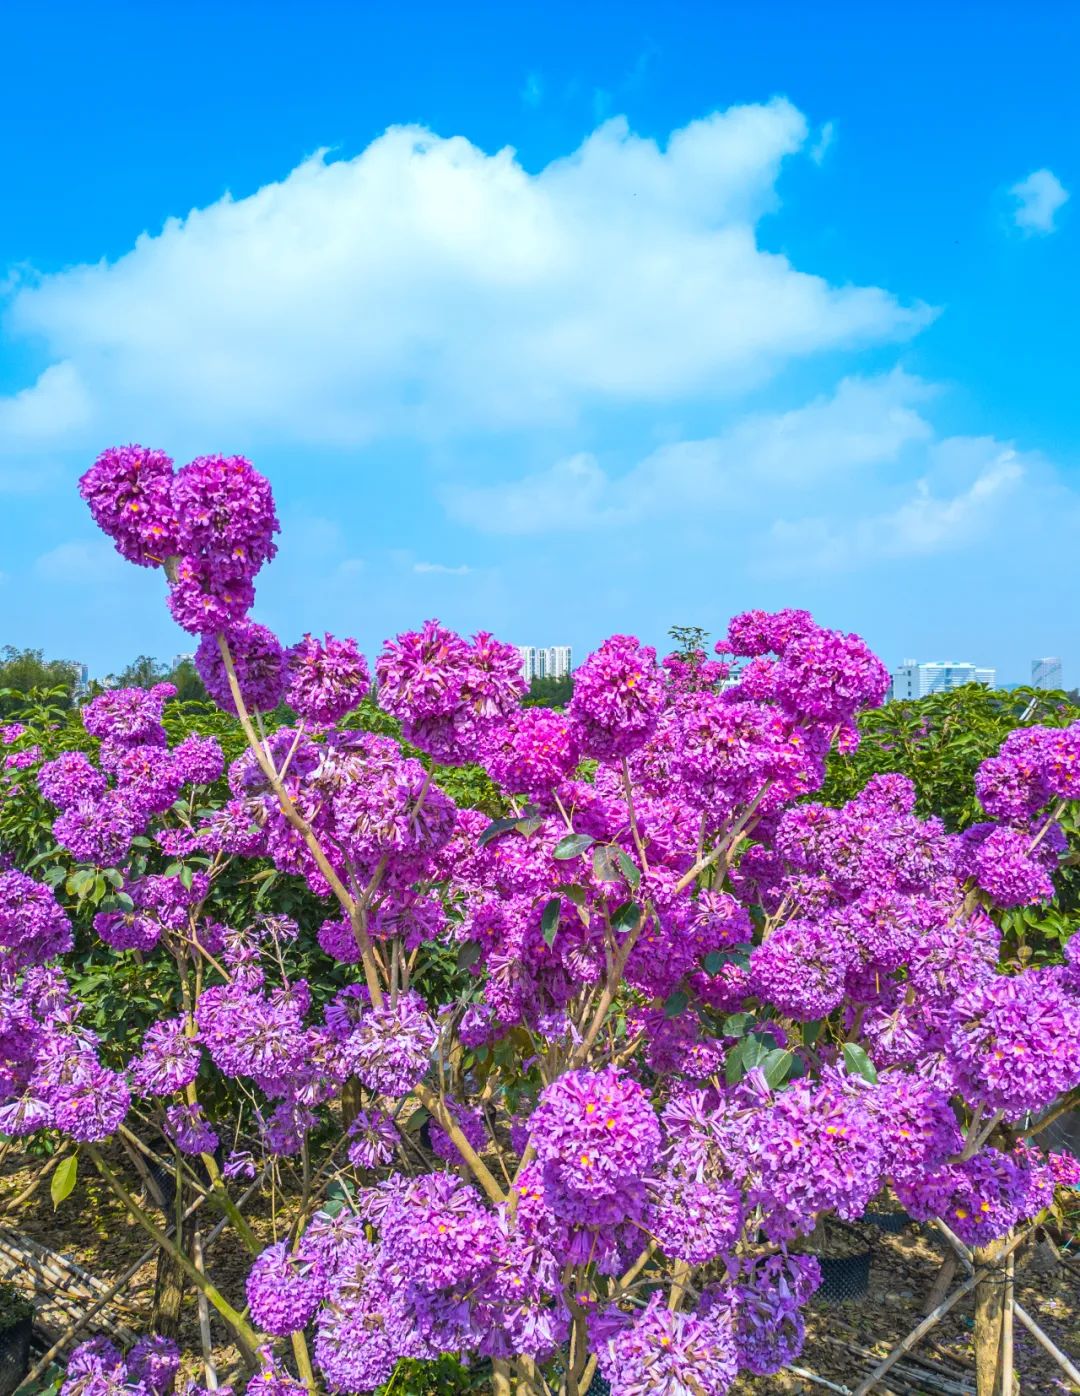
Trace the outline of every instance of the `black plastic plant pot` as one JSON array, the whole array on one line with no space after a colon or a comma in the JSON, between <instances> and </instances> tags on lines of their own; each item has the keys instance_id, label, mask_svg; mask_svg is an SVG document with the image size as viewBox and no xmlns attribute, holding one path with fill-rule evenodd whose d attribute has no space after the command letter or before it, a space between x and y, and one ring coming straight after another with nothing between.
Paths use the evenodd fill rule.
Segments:
<instances>
[{"instance_id":1,"label":"black plastic plant pot","mask_svg":"<svg viewBox=\"0 0 1080 1396\"><path fill-rule=\"evenodd\" d=\"M0 1328L0 1396L11 1396L21 1384L29 1371L33 1320L32 1314L27 1314Z\"/></svg>"},{"instance_id":2,"label":"black plastic plant pot","mask_svg":"<svg viewBox=\"0 0 1080 1396\"><path fill-rule=\"evenodd\" d=\"M880 1212L870 1211L864 1214L862 1220L874 1226L884 1233L898 1235L905 1231L912 1223L912 1219L909 1214L903 1211Z\"/></svg>"},{"instance_id":3,"label":"black plastic plant pot","mask_svg":"<svg viewBox=\"0 0 1080 1396\"><path fill-rule=\"evenodd\" d=\"M610 1383L597 1372L595 1372L588 1389L586 1396L610 1396Z\"/></svg>"},{"instance_id":4,"label":"black plastic plant pot","mask_svg":"<svg viewBox=\"0 0 1080 1396\"><path fill-rule=\"evenodd\" d=\"M868 1293L871 1253L868 1249L854 1255L842 1257L818 1257L822 1274L822 1283L814 1297L823 1303L838 1303L863 1298Z\"/></svg>"}]
</instances>

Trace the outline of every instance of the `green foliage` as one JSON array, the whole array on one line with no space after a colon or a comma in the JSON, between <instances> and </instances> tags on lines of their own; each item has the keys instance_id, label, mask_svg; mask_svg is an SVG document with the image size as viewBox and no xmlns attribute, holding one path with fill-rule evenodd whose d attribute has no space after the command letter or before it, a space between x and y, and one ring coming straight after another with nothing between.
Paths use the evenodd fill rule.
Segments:
<instances>
[{"instance_id":1,"label":"green foliage","mask_svg":"<svg viewBox=\"0 0 1080 1396\"><path fill-rule=\"evenodd\" d=\"M66 711L72 705L74 693L78 683L78 671L74 662L65 660L46 660L43 650L21 649L8 645L0 649L0 718L9 722L16 717L27 698L35 693L51 692L53 703Z\"/></svg>"},{"instance_id":2,"label":"green foliage","mask_svg":"<svg viewBox=\"0 0 1080 1396\"><path fill-rule=\"evenodd\" d=\"M951 831L959 831L986 817L975 796L974 777L981 762L997 752L1009 731L1026 726L1066 726L1080 718L1080 709L1069 702L1065 694L1022 688L1006 693L974 684L917 700L892 702L863 714L859 719L860 747L852 754L831 753L822 800L839 806L859 792L874 773L896 772L909 776L915 784L919 817L940 816Z\"/></svg>"},{"instance_id":3,"label":"green foliage","mask_svg":"<svg viewBox=\"0 0 1080 1396\"><path fill-rule=\"evenodd\" d=\"M863 714L859 720L860 746L851 754L831 753L825 785L818 798L838 807L856 795L876 773L899 773L910 777L916 789L916 812L923 818L938 814L951 832L958 832L988 818L977 800L974 781L980 763L996 753L1012 729L1030 726L1066 726L1080 719L1080 707L1065 693L1022 688L1008 692L972 685L915 700L897 701ZM1071 848L1055 875L1057 894L1054 903L995 914L1005 935L1005 953L1038 962L1057 959L1060 946L1068 938L1080 915L1080 829L1074 808L1069 808L1060 821Z\"/></svg>"},{"instance_id":4,"label":"green foliage","mask_svg":"<svg viewBox=\"0 0 1080 1396\"><path fill-rule=\"evenodd\" d=\"M571 674L558 678L535 678L531 681L529 693L523 700L523 706L538 706L558 709L567 706L573 694L573 679Z\"/></svg>"},{"instance_id":5,"label":"green foliage","mask_svg":"<svg viewBox=\"0 0 1080 1396\"><path fill-rule=\"evenodd\" d=\"M456 1357L445 1355L433 1361L423 1361L415 1359L403 1359L399 1361L389 1382L378 1389L376 1396L464 1396L469 1393L490 1389L490 1369L485 1363L472 1371L463 1366Z\"/></svg>"},{"instance_id":6,"label":"green foliage","mask_svg":"<svg viewBox=\"0 0 1080 1396\"><path fill-rule=\"evenodd\" d=\"M669 628L668 634L674 643L674 653L684 660L690 660L708 648L709 632L699 626L675 625Z\"/></svg>"},{"instance_id":7,"label":"green foliage","mask_svg":"<svg viewBox=\"0 0 1080 1396\"><path fill-rule=\"evenodd\" d=\"M31 1301L10 1283L0 1281L0 1331L5 1331L34 1314L34 1307Z\"/></svg>"}]
</instances>

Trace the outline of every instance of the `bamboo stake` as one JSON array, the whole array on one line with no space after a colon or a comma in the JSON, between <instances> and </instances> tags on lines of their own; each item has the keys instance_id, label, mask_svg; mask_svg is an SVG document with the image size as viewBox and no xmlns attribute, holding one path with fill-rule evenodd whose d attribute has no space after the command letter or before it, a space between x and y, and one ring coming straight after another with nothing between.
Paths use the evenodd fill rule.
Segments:
<instances>
[{"instance_id":1,"label":"bamboo stake","mask_svg":"<svg viewBox=\"0 0 1080 1396\"><path fill-rule=\"evenodd\" d=\"M1014 1291L1015 1255L1011 1253L1007 1260L1002 1329L1001 1362L1001 1378L1002 1396L1013 1396L1014 1388L1014 1309L1015 1295Z\"/></svg>"},{"instance_id":2,"label":"bamboo stake","mask_svg":"<svg viewBox=\"0 0 1080 1396\"><path fill-rule=\"evenodd\" d=\"M85 1329L110 1300L125 1289L136 1273L153 1260L158 1248L156 1244L149 1248L119 1276L105 1293L83 1315L60 1334L27 1375L22 1385L28 1387L46 1371L51 1363L70 1343L79 1332ZM261 1185L265 1174L265 1170L249 1187L238 1201L237 1206L243 1207ZM207 1236L206 1250L221 1233L229 1221L227 1217L221 1217ZM205 1199L205 1195L196 1198L186 1210L182 1220L186 1220L201 1207Z\"/></svg>"},{"instance_id":3,"label":"bamboo stake","mask_svg":"<svg viewBox=\"0 0 1080 1396\"><path fill-rule=\"evenodd\" d=\"M785 1370L802 1379L845 1396L852 1396L852 1388L847 1386L833 1383L806 1369L797 1366L789 1365Z\"/></svg>"},{"instance_id":4,"label":"bamboo stake","mask_svg":"<svg viewBox=\"0 0 1080 1396\"><path fill-rule=\"evenodd\" d=\"M1070 1379L1080 1385L1080 1370L1076 1367L1065 1353L1060 1350L1014 1298L1013 1309L1015 1315L1036 1340L1070 1378Z\"/></svg>"},{"instance_id":5,"label":"bamboo stake","mask_svg":"<svg viewBox=\"0 0 1080 1396\"><path fill-rule=\"evenodd\" d=\"M205 1293L200 1289L197 1293L198 1318L206 1381L206 1385L209 1390L218 1390L218 1378L212 1355L212 1345L208 1302ZM197 1270L206 1277L201 1232L197 1227L193 1234L193 1259Z\"/></svg>"},{"instance_id":6,"label":"bamboo stake","mask_svg":"<svg viewBox=\"0 0 1080 1396\"><path fill-rule=\"evenodd\" d=\"M975 1269L968 1279L944 1301L940 1304L914 1329L893 1350L855 1391L854 1396L866 1396L878 1382L880 1377L890 1370L902 1357L954 1307L957 1302L984 1280L984 1272L980 1269ZM1025 1233L1017 1233L1011 1237L997 1257L998 1262L1012 1253L1024 1238ZM964 1258L966 1265L971 1266L967 1249L943 1224L942 1229Z\"/></svg>"}]
</instances>

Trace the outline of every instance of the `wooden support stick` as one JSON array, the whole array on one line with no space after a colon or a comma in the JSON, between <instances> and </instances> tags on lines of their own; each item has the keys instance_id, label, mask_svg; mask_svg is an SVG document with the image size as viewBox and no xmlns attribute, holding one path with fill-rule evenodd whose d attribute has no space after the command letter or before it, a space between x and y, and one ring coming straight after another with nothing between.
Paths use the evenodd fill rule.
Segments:
<instances>
[{"instance_id":1,"label":"wooden support stick","mask_svg":"<svg viewBox=\"0 0 1080 1396\"><path fill-rule=\"evenodd\" d=\"M1001 1388L1002 1396L1013 1396L1015 1383L1014 1378L1014 1312L1013 1307L1015 1299L1014 1287L1015 1265L1015 1254L1010 1254L1006 1263L1006 1273L1001 1351Z\"/></svg>"},{"instance_id":2,"label":"wooden support stick","mask_svg":"<svg viewBox=\"0 0 1080 1396\"><path fill-rule=\"evenodd\" d=\"M81 1331L85 1330L107 1304L126 1288L137 1273L154 1258L158 1248L155 1244L149 1248L120 1275L95 1303L61 1333L26 1376L22 1385L29 1387L45 1372L53 1361ZM238 1200L237 1207L243 1207L260 1186L265 1175L265 1169ZM228 1217L221 1217L208 1235L205 1250L221 1234L228 1222ZM195 1199L185 1211L184 1221L202 1207L206 1194Z\"/></svg>"},{"instance_id":3,"label":"wooden support stick","mask_svg":"<svg viewBox=\"0 0 1080 1396\"><path fill-rule=\"evenodd\" d=\"M951 1310L957 1302L984 1280L985 1274L981 1269L976 1269L961 1286L924 1318L922 1322L906 1336L856 1390L853 1396L866 1396L886 1372ZM1013 1234L996 1258L999 1263L1013 1252L1024 1238L1025 1233ZM971 1254L947 1229L942 1227L961 1255Z\"/></svg>"},{"instance_id":4,"label":"wooden support stick","mask_svg":"<svg viewBox=\"0 0 1080 1396\"><path fill-rule=\"evenodd\" d=\"M209 1310L209 1306L205 1293L198 1289L197 1296L198 1318L207 1389L218 1390L218 1377L213 1360ZM205 1267L201 1232L196 1228L193 1234L193 1259L196 1267L205 1277Z\"/></svg>"},{"instance_id":5,"label":"wooden support stick","mask_svg":"<svg viewBox=\"0 0 1080 1396\"><path fill-rule=\"evenodd\" d=\"M1080 1384L1080 1372L1065 1353L1060 1350L1038 1325L1030 1317L1014 1298L1013 1307L1014 1314L1059 1366L1075 1383Z\"/></svg>"}]
</instances>

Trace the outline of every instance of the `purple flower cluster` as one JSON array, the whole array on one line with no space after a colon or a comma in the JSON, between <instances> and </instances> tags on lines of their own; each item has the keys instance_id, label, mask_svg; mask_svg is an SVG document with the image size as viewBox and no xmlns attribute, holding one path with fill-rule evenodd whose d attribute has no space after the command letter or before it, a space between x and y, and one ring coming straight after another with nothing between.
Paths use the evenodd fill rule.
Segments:
<instances>
[{"instance_id":1,"label":"purple flower cluster","mask_svg":"<svg viewBox=\"0 0 1080 1396\"><path fill-rule=\"evenodd\" d=\"M405 633L387 642L376 664L379 703L402 721L403 737L444 764L459 764L472 758L479 741L516 707L524 690L518 653L513 647L497 641L485 631L474 636L470 644L432 619L420 631Z\"/></svg>"},{"instance_id":2,"label":"purple flower cluster","mask_svg":"<svg viewBox=\"0 0 1080 1396\"><path fill-rule=\"evenodd\" d=\"M318 726L331 726L359 705L369 690L370 678L366 662L353 639L339 640L327 633L321 642L308 634L286 653L287 675L286 701L299 716Z\"/></svg>"},{"instance_id":3,"label":"purple flower cluster","mask_svg":"<svg viewBox=\"0 0 1080 1396\"><path fill-rule=\"evenodd\" d=\"M665 690L662 672L657 666L655 650L628 636L620 635L609 638L575 673L573 698L569 710L584 755L605 759L627 756L647 741L656 728L664 702Z\"/></svg>"}]
</instances>

